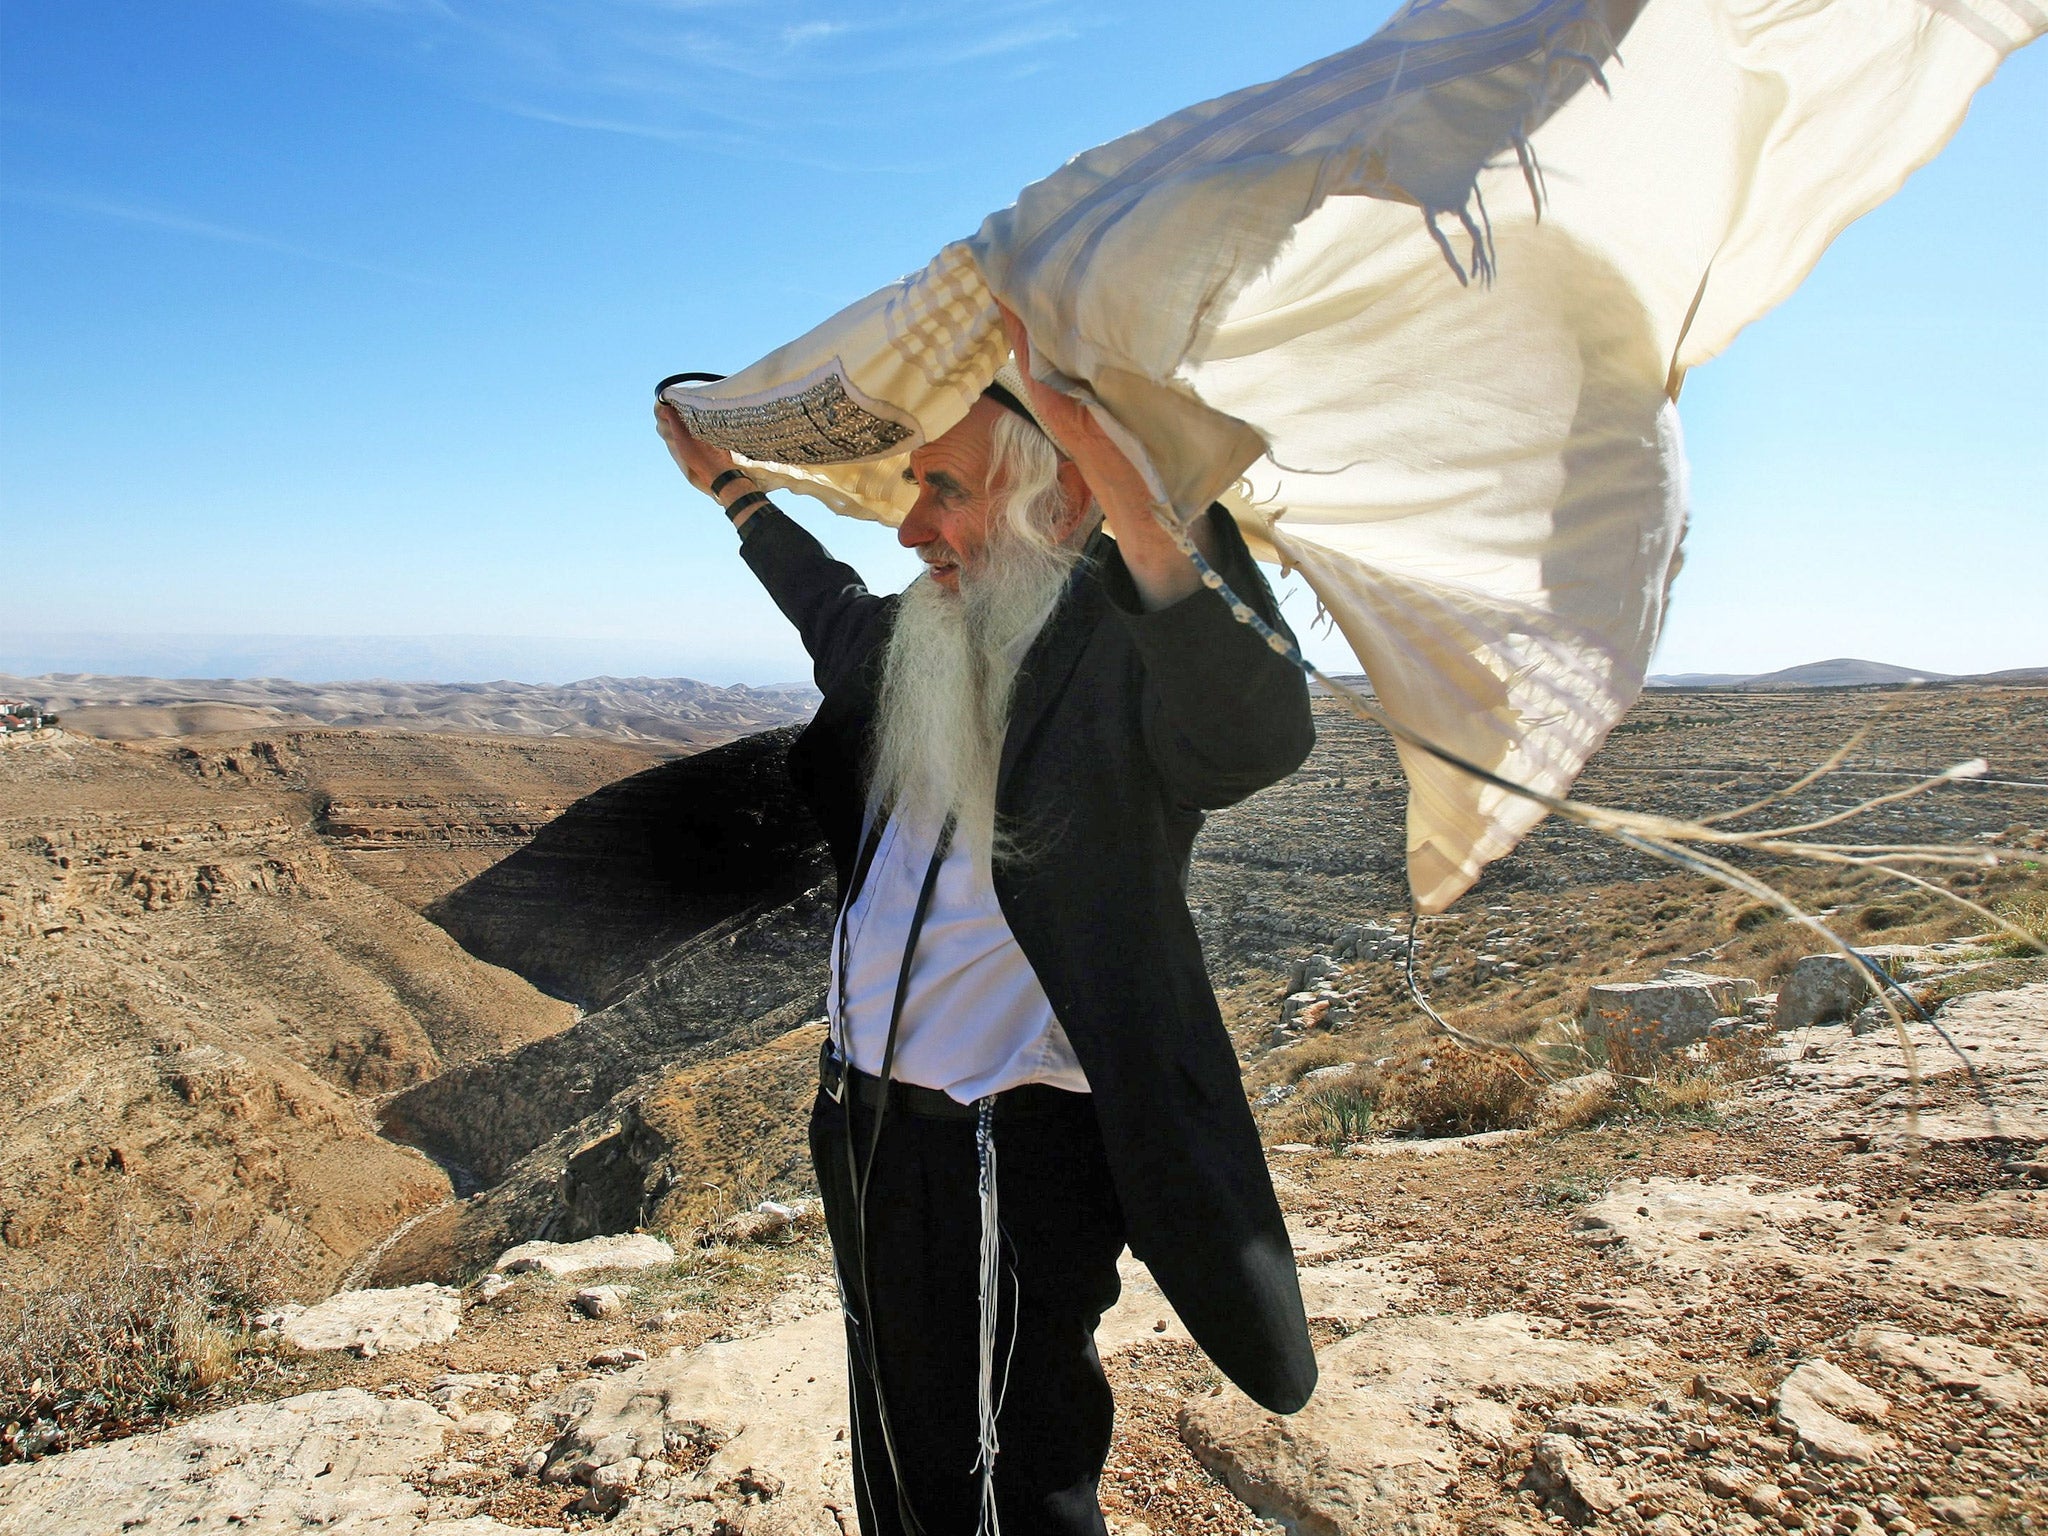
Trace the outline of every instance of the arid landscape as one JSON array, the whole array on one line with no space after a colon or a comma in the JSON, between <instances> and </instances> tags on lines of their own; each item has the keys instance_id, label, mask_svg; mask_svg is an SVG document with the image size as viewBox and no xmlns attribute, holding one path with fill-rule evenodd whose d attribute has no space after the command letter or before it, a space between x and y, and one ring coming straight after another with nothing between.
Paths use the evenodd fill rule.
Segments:
<instances>
[{"instance_id":1,"label":"arid landscape","mask_svg":"<svg viewBox=\"0 0 2048 1536\"><path fill-rule=\"evenodd\" d=\"M136 741L203 733L244 732L324 725L421 732L494 733L643 742L669 750L693 750L806 717L816 700L815 690L803 685L778 688L709 685L689 679L599 677L559 686L501 682L450 684L377 681L309 684L273 679L171 679L65 674L27 678L0 675L0 695L33 698L64 719L71 731L104 740Z\"/></svg>"},{"instance_id":2,"label":"arid landscape","mask_svg":"<svg viewBox=\"0 0 2048 1536\"><path fill-rule=\"evenodd\" d=\"M0 1532L358 1529L384 1536L484 1536L555 1527L830 1536L853 1529L831 1276L801 1143L819 1028L831 881L781 767L789 717L703 717L693 741L593 703L570 733L530 701L486 724L400 728L396 695L347 702L221 694L217 707L282 713L224 724L176 692L99 684L42 700L61 725L0 744L0 1007L14 1115L0 1144L0 1302L13 1310ZM1134 1261L1101 1340L1121 1405L1105 1500L1118 1532L1778 1531L2040 1531L2048 1507L2048 965L1986 920L1871 872L1745 861L1878 960L1933 1016L1906 1036L1782 914L1566 825L1546 823L1452 912L1415 930L1414 977L1453 1029L1526 1055L1464 1049L1427 1024L1406 990L1401 778L1384 734L1319 698L1317 752L1296 777L1209 822L1189 891L1297 1242L1325 1383L1304 1414L1276 1420L1221 1386ZM2026 931L2048 925L2048 688L1979 686L1652 692L1582 780L1582 800L1689 817L1729 811L1787 785L1867 727L1840 769L1741 825L1814 822L1978 756L1989 771L1859 816L1853 840L2004 849L1999 866L1935 872L1944 885ZM143 1331L82 1299L202 1240L238 1256L141 1368L94 1363L92 1350Z\"/></svg>"}]
</instances>

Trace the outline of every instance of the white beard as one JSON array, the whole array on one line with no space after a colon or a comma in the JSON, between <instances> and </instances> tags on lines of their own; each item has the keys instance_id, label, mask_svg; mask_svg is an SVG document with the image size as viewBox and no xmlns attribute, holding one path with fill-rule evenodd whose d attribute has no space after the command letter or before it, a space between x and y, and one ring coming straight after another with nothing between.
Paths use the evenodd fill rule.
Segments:
<instances>
[{"instance_id":1,"label":"white beard","mask_svg":"<svg viewBox=\"0 0 2048 1536\"><path fill-rule=\"evenodd\" d=\"M957 817L955 841L982 864L1012 852L994 826L997 778L1023 641L1047 617L1079 555L1072 549L1039 550L1012 536L992 540L981 572L962 578L958 596L922 575L903 593L885 655L873 744L871 803L889 807L909 824L936 830L949 812Z\"/></svg>"}]
</instances>

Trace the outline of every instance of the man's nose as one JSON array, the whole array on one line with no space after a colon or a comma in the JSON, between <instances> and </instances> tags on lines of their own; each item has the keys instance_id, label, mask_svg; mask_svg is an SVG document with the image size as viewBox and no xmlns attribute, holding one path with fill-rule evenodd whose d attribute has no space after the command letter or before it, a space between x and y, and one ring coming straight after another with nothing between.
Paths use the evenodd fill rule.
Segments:
<instances>
[{"instance_id":1,"label":"man's nose","mask_svg":"<svg viewBox=\"0 0 2048 1536\"><path fill-rule=\"evenodd\" d=\"M911 510L897 530L899 542L904 548L917 549L933 542L938 538L938 532L929 502L929 494L921 491Z\"/></svg>"}]
</instances>

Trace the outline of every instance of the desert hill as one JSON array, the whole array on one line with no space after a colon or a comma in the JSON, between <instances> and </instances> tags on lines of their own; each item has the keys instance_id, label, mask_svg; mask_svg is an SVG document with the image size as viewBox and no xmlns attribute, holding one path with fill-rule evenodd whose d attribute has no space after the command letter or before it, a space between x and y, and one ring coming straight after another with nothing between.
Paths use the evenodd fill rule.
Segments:
<instances>
[{"instance_id":1,"label":"desert hill","mask_svg":"<svg viewBox=\"0 0 2048 1536\"><path fill-rule=\"evenodd\" d=\"M309 684L277 679L167 679L55 674L36 677L0 676L0 695L27 698L62 716L68 730L106 740L136 741L219 731L262 731L316 725L474 734L593 737L650 744L672 750L691 750L806 718L818 697L808 686L773 688L711 685L684 678L593 678L561 686L504 682L451 684L368 681Z\"/></svg>"},{"instance_id":2,"label":"desert hill","mask_svg":"<svg viewBox=\"0 0 2048 1536\"><path fill-rule=\"evenodd\" d=\"M625 745L309 731L123 747L56 732L0 746L0 1088L18 1108L0 1136L0 1272L18 1277L63 1260L117 1208L144 1220L201 1207L232 1217L268 1212L289 1229L296 1270L309 1284L329 1281L377 1235L448 1195L448 1176L419 1155L377 1137L366 1107L378 1096L568 1027L576 1013L509 971L476 961L413 909L501 857L581 792L648 763L648 753Z\"/></svg>"},{"instance_id":3,"label":"desert hill","mask_svg":"<svg viewBox=\"0 0 2048 1536\"><path fill-rule=\"evenodd\" d=\"M1790 667L1764 674L1710 673L1658 674L1647 679L1651 688L1728 689L1738 691L1767 691L1810 688L1866 688L1925 684L2030 686L2048 682L2048 668L2018 668L1982 674L1953 675L1852 658L1837 658Z\"/></svg>"}]
</instances>

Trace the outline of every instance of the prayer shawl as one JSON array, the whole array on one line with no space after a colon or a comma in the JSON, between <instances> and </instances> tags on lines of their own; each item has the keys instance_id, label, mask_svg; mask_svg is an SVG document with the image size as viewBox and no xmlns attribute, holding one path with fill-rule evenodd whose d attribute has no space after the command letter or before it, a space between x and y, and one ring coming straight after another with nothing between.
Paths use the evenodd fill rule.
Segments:
<instances>
[{"instance_id":1,"label":"prayer shawl","mask_svg":"<svg viewBox=\"0 0 2048 1536\"><path fill-rule=\"evenodd\" d=\"M807 491L846 514L898 523L915 493L900 479L909 451L955 425L1008 358L994 301L1021 315L1042 377L1087 398L1182 517L1221 499L1259 555L1298 568L1358 654L1382 708L1403 727L1512 783L1560 796L1639 693L1680 557L1687 492L1675 403L1683 377L1793 290L1832 238L1935 154L2004 56L2048 27L2042 0L1414 0L1370 40L1286 77L1199 105L1075 158L930 263L721 383L663 391L696 435L739 453L769 486ZM1541 817L1543 807L1406 745L1408 877L1420 911L1442 911Z\"/></svg>"}]
</instances>

